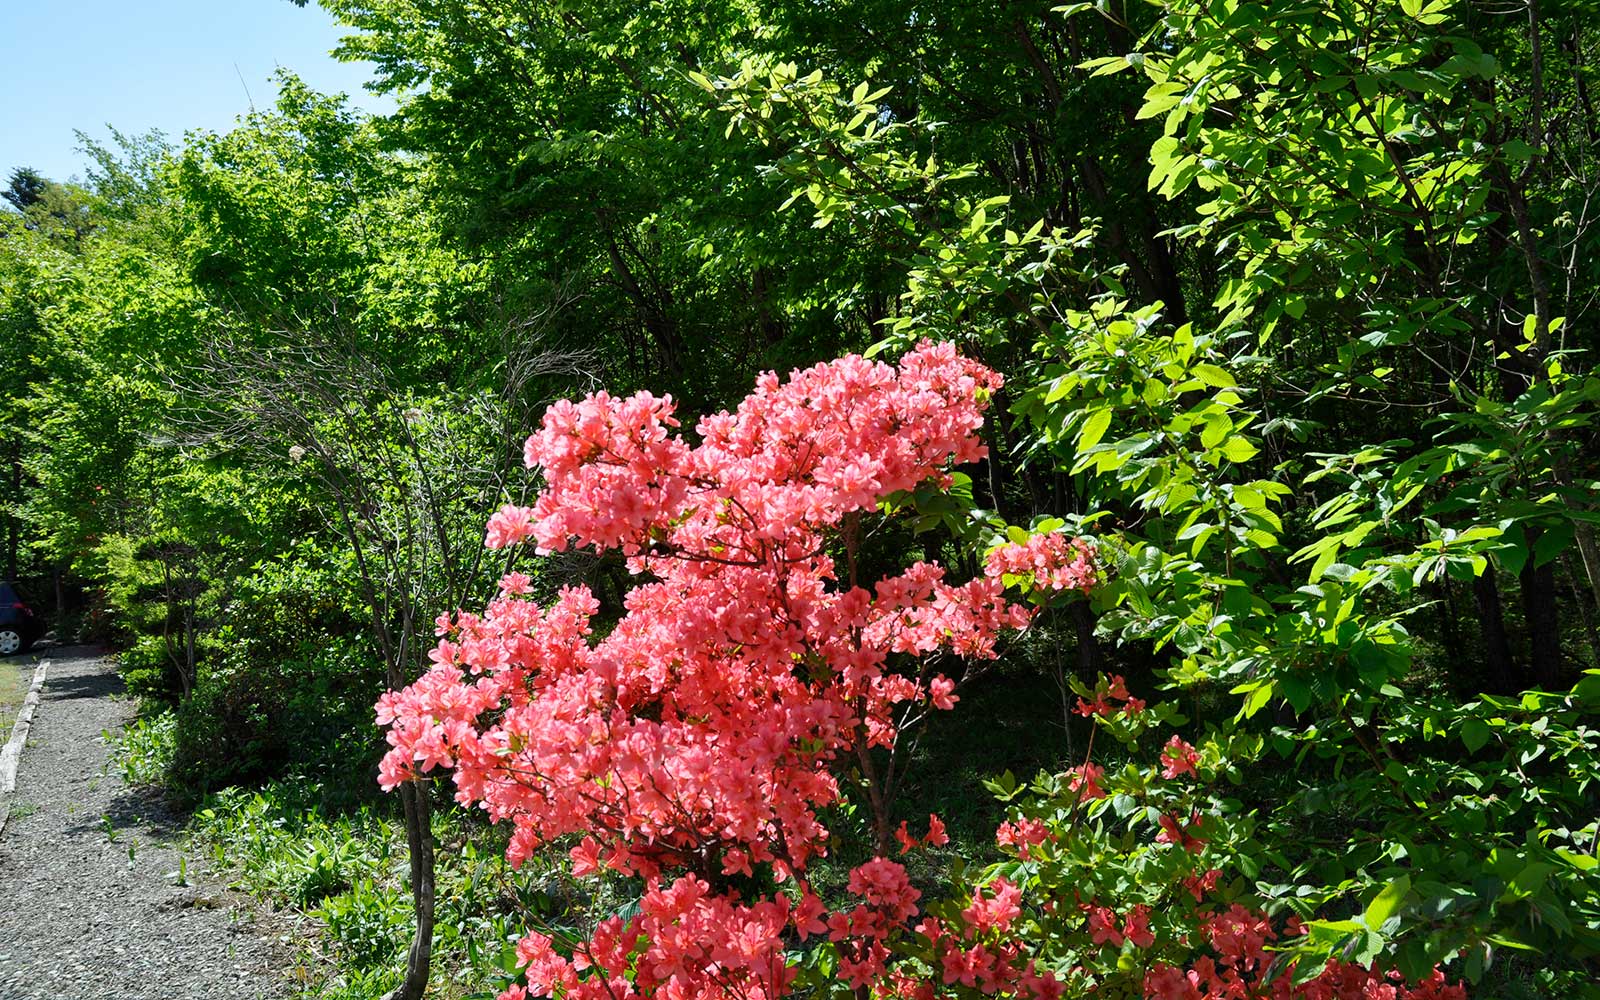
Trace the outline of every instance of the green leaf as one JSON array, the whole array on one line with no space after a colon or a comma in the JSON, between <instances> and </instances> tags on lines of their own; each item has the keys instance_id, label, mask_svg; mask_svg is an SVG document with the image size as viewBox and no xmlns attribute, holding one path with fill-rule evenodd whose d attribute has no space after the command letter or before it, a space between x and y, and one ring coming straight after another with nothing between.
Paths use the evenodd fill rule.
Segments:
<instances>
[{"instance_id":1,"label":"green leaf","mask_svg":"<svg viewBox=\"0 0 1600 1000\"><path fill-rule=\"evenodd\" d=\"M1431 974L1432 969L1437 963L1437 959L1427 953L1427 945L1420 939L1410 939L1402 946L1397 955L1397 966L1408 981L1415 982Z\"/></svg>"},{"instance_id":2,"label":"green leaf","mask_svg":"<svg viewBox=\"0 0 1600 1000\"><path fill-rule=\"evenodd\" d=\"M1574 533L1572 522L1563 522L1542 532L1534 546L1534 567L1541 567L1556 559L1572 542Z\"/></svg>"},{"instance_id":3,"label":"green leaf","mask_svg":"<svg viewBox=\"0 0 1600 1000\"><path fill-rule=\"evenodd\" d=\"M1100 442L1110 425L1112 417L1112 410L1107 407L1093 411L1087 418L1079 435L1078 448L1080 452L1087 451Z\"/></svg>"},{"instance_id":4,"label":"green leaf","mask_svg":"<svg viewBox=\"0 0 1600 1000\"><path fill-rule=\"evenodd\" d=\"M1268 704L1274 691L1274 684L1269 681L1250 691L1241 707L1238 718L1244 719L1252 717Z\"/></svg>"},{"instance_id":5,"label":"green leaf","mask_svg":"<svg viewBox=\"0 0 1600 1000\"><path fill-rule=\"evenodd\" d=\"M1202 363L1194 366L1191 370L1191 374L1209 386L1216 388L1235 388L1238 384L1231 374L1224 369L1216 365L1207 363Z\"/></svg>"},{"instance_id":6,"label":"green leaf","mask_svg":"<svg viewBox=\"0 0 1600 1000\"><path fill-rule=\"evenodd\" d=\"M1302 713L1310 706L1313 698L1313 690L1309 682L1298 671L1287 674L1278 681L1278 686L1286 699L1297 714Z\"/></svg>"},{"instance_id":7,"label":"green leaf","mask_svg":"<svg viewBox=\"0 0 1600 1000\"><path fill-rule=\"evenodd\" d=\"M1510 575L1519 575L1526 564L1529 554L1525 532L1520 525L1514 525L1503 534L1502 538L1507 543L1493 551L1502 569Z\"/></svg>"},{"instance_id":8,"label":"green leaf","mask_svg":"<svg viewBox=\"0 0 1600 1000\"><path fill-rule=\"evenodd\" d=\"M1401 875L1378 893L1368 905L1363 919L1369 929L1376 931L1380 930L1387 920L1396 914L1410 891L1411 881L1409 875Z\"/></svg>"},{"instance_id":9,"label":"green leaf","mask_svg":"<svg viewBox=\"0 0 1600 1000\"><path fill-rule=\"evenodd\" d=\"M1203 448L1210 449L1214 448L1224 440L1232 429L1233 425L1231 419L1220 408L1206 414L1201 433L1201 443Z\"/></svg>"},{"instance_id":10,"label":"green leaf","mask_svg":"<svg viewBox=\"0 0 1600 1000\"><path fill-rule=\"evenodd\" d=\"M1241 463L1247 461L1258 453L1258 448L1245 437L1234 435L1224 442L1220 450L1223 457L1232 462Z\"/></svg>"},{"instance_id":11,"label":"green leaf","mask_svg":"<svg viewBox=\"0 0 1600 1000\"><path fill-rule=\"evenodd\" d=\"M1460 731L1463 742L1470 752L1474 753L1481 749L1488 741L1491 734L1489 726L1481 720L1476 718L1470 718L1462 725Z\"/></svg>"}]
</instances>

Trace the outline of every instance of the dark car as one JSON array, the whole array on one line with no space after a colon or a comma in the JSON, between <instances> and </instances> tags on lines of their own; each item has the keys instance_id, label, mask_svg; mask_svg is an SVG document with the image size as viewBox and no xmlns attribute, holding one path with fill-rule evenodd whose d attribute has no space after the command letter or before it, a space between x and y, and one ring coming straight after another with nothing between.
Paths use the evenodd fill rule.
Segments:
<instances>
[{"instance_id":1,"label":"dark car","mask_svg":"<svg viewBox=\"0 0 1600 1000\"><path fill-rule=\"evenodd\" d=\"M26 651L39 636L42 630L40 621L33 611L22 599L14 585L7 581L0 581L0 656L8 656Z\"/></svg>"}]
</instances>

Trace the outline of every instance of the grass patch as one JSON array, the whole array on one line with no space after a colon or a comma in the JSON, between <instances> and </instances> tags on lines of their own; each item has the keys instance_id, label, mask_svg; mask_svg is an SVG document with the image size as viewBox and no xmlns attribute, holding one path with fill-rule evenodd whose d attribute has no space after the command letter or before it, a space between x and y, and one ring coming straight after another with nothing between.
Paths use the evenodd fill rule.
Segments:
<instances>
[{"instance_id":1,"label":"grass patch","mask_svg":"<svg viewBox=\"0 0 1600 1000\"><path fill-rule=\"evenodd\" d=\"M211 796L195 815L191 832L237 889L309 919L319 933L303 939L294 974L303 996L357 1000L379 997L397 985L413 928L408 865L403 830L388 801L351 808L331 804L318 784L303 778L272 783L257 791L231 790ZM436 931L430 997L469 1000L497 995L514 969L514 944L529 928L585 929L633 902L633 893L625 882L574 881L566 872L564 852L555 848L514 872L503 858L506 830L484 824L474 814L438 803L432 827L436 845Z\"/></svg>"},{"instance_id":2,"label":"grass patch","mask_svg":"<svg viewBox=\"0 0 1600 1000\"><path fill-rule=\"evenodd\" d=\"M34 665L31 659L8 658L0 661L0 743L8 736L18 711L30 687Z\"/></svg>"}]
</instances>

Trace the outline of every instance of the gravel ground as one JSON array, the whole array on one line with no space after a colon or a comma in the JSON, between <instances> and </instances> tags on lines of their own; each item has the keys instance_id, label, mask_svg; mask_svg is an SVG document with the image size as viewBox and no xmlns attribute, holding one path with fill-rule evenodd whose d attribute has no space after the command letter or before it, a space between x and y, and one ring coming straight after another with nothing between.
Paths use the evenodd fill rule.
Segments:
<instances>
[{"instance_id":1,"label":"gravel ground","mask_svg":"<svg viewBox=\"0 0 1600 1000\"><path fill-rule=\"evenodd\" d=\"M248 900L223 888L196 856L184 855L177 817L154 794L130 788L107 766L108 750L100 734L125 724L134 712L132 702L114 697L123 688L112 664L88 648L41 651L52 663L18 774L10 821L0 835L0 1000L200 1000L204 998L279 998L291 992L280 977L290 958L270 915L258 915ZM180 855L187 857L187 886L177 886ZM0 720L0 737L8 735L11 719Z\"/></svg>"}]
</instances>

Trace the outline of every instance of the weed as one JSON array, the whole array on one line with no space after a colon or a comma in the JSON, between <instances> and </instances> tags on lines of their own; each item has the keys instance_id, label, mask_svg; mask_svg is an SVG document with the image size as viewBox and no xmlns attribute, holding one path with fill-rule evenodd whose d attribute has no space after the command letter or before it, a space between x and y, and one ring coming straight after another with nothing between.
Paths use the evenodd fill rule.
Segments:
<instances>
[{"instance_id":1,"label":"weed","mask_svg":"<svg viewBox=\"0 0 1600 1000\"><path fill-rule=\"evenodd\" d=\"M115 766L127 784L137 786L151 786L164 784L172 763L176 740L176 717L169 711L134 721L116 736L107 732L102 735L113 748L108 764Z\"/></svg>"}]
</instances>

